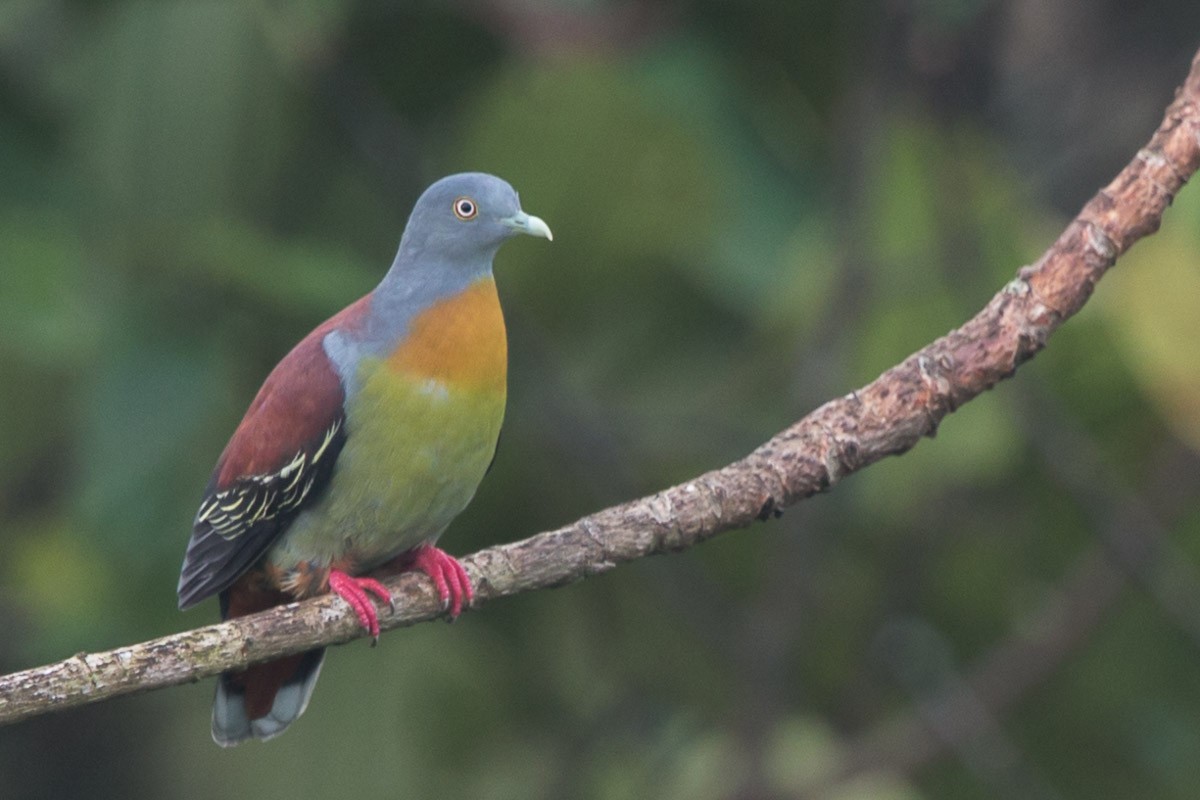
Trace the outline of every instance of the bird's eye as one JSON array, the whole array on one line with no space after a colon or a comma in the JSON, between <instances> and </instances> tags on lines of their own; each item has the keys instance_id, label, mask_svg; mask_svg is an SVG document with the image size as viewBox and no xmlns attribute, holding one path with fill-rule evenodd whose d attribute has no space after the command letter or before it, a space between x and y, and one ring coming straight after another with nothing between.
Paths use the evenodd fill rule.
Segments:
<instances>
[{"instance_id":1,"label":"bird's eye","mask_svg":"<svg viewBox=\"0 0 1200 800\"><path fill-rule=\"evenodd\" d=\"M453 208L454 213L459 220L466 221L471 220L477 215L478 211L476 203L470 197L459 197L454 201Z\"/></svg>"}]
</instances>

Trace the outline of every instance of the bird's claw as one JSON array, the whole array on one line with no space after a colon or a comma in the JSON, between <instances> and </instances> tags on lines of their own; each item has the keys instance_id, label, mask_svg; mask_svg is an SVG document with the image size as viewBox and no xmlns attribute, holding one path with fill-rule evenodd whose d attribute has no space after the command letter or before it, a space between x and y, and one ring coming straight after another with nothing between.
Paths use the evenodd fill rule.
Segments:
<instances>
[{"instance_id":1,"label":"bird's claw","mask_svg":"<svg viewBox=\"0 0 1200 800\"><path fill-rule=\"evenodd\" d=\"M389 590L377 580L367 577L353 577L342 571L334 569L329 574L329 585L331 590L347 602L355 613L360 623L372 636L372 647L378 642L380 631L378 615L370 598L370 594L388 604L390 611L394 612L395 606L394 600Z\"/></svg>"},{"instance_id":2,"label":"bird's claw","mask_svg":"<svg viewBox=\"0 0 1200 800\"><path fill-rule=\"evenodd\" d=\"M457 618L464 608L473 602L474 594L470 579L465 569L458 560L436 547L426 544L418 547L413 554L411 566L422 571L431 578L438 593L443 608L448 608L451 621Z\"/></svg>"}]
</instances>

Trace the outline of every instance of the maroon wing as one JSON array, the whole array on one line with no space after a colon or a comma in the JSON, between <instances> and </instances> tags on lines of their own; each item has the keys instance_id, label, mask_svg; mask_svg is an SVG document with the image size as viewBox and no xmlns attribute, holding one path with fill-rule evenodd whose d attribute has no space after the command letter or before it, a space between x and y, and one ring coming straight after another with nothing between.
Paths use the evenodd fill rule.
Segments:
<instances>
[{"instance_id":1,"label":"maroon wing","mask_svg":"<svg viewBox=\"0 0 1200 800\"><path fill-rule=\"evenodd\" d=\"M303 509L315 501L327 485L346 436L343 387L323 348L323 339L330 331L354 325L365 314L368 298L361 299L310 333L278 364L265 381L217 463L195 518L178 585L179 608L187 608L229 587L257 561Z\"/></svg>"}]
</instances>

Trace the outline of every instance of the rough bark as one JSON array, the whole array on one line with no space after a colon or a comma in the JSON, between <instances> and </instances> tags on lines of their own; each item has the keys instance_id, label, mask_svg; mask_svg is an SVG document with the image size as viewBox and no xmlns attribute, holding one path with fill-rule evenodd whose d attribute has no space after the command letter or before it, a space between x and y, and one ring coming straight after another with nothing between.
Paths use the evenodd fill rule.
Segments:
<instances>
[{"instance_id":1,"label":"rough bark","mask_svg":"<svg viewBox=\"0 0 1200 800\"><path fill-rule=\"evenodd\" d=\"M477 589L476 606L512 594L566 584L645 556L681 551L721 533L767 518L800 500L832 487L843 477L888 456L903 453L934 431L945 416L1007 377L1043 347L1052 333L1084 305L1100 278L1134 242L1156 231L1175 193L1200 166L1200 58L1200 53L1154 136L1110 184L1091 199L1035 265L1025 267L968 322L905 359L862 389L826 403L739 461L653 495L598 512L563 528L481 551L463 560ZM340 599L329 596L99 654L81 653L62 662L0 677L0 724L108 698L192 681L313 647L341 643L362 635L353 614ZM397 600L397 612L380 614L385 630L433 619L441 613L428 580L405 574L387 582Z\"/></svg>"}]
</instances>

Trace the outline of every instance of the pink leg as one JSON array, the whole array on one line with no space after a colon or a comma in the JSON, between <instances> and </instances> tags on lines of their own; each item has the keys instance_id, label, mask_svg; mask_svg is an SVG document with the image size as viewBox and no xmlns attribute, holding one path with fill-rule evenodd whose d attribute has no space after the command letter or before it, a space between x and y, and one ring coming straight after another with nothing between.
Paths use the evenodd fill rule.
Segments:
<instances>
[{"instance_id":1,"label":"pink leg","mask_svg":"<svg viewBox=\"0 0 1200 800\"><path fill-rule=\"evenodd\" d=\"M473 600L474 594L468 574L460 562L437 547L424 543L409 553L411 567L421 570L433 580L443 606L448 606L451 619L458 618L465 605L469 606Z\"/></svg>"},{"instance_id":2,"label":"pink leg","mask_svg":"<svg viewBox=\"0 0 1200 800\"><path fill-rule=\"evenodd\" d=\"M330 589L348 603L354 611L360 623L372 636L377 643L380 632L378 617L369 595L374 595L394 610L394 602L388 589L376 579L364 577L353 577L340 570L332 569L329 575L329 583Z\"/></svg>"}]
</instances>

